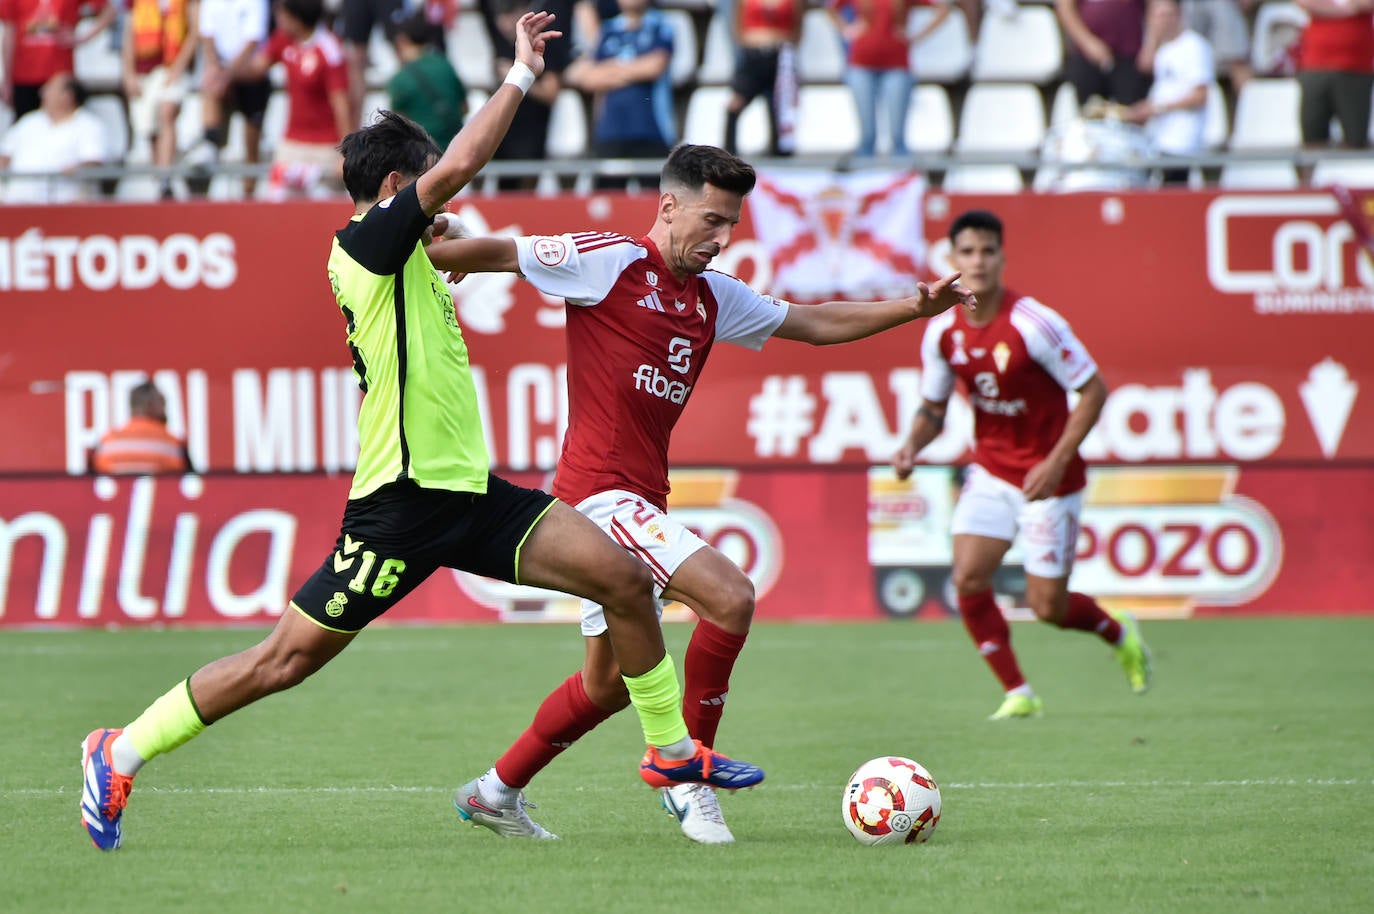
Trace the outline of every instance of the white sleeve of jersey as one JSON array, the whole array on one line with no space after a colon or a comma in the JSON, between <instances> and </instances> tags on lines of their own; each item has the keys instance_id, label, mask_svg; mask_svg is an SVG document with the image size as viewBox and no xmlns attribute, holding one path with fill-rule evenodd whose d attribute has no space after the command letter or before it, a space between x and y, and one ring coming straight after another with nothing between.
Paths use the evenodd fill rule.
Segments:
<instances>
[{"instance_id":1,"label":"white sleeve of jersey","mask_svg":"<svg viewBox=\"0 0 1374 914\"><path fill-rule=\"evenodd\" d=\"M702 275L718 304L715 339L736 344L759 351L784 320L791 306L789 302L759 293L737 278L714 271L708 271Z\"/></svg>"},{"instance_id":2,"label":"white sleeve of jersey","mask_svg":"<svg viewBox=\"0 0 1374 914\"><path fill-rule=\"evenodd\" d=\"M602 301L627 266L646 255L647 251L626 237L610 235L565 234L553 236L528 236L515 238L520 274L541 292L564 299L571 305L592 306Z\"/></svg>"},{"instance_id":3,"label":"white sleeve of jersey","mask_svg":"<svg viewBox=\"0 0 1374 914\"><path fill-rule=\"evenodd\" d=\"M1011 321L1023 337L1029 355L1057 381L1066 391L1077 390L1098 371L1096 364L1086 349L1073 333L1067 321L1055 311L1027 296L1015 303Z\"/></svg>"},{"instance_id":4,"label":"white sleeve of jersey","mask_svg":"<svg viewBox=\"0 0 1374 914\"><path fill-rule=\"evenodd\" d=\"M940 341L943 334L951 324L951 320L936 318L928 323L921 345L921 362L922 372L920 386L921 398L936 403L943 403L948 401L953 392L956 378L948 362L940 350Z\"/></svg>"}]
</instances>

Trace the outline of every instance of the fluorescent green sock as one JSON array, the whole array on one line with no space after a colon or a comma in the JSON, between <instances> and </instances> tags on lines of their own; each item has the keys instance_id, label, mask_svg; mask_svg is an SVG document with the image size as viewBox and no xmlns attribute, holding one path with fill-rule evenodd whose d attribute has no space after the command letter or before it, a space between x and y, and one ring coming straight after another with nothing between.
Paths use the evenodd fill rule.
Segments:
<instances>
[{"instance_id":1,"label":"fluorescent green sock","mask_svg":"<svg viewBox=\"0 0 1374 914\"><path fill-rule=\"evenodd\" d=\"M657 747L670 746L687 738L688 732L681 708L682 696L671 654L666 654L655 668L639 676L623 676L633 704L639 715L645 739L649 745Z\"/></svg>"},{"instance_id":2,"label":"fluorescent green sock","mask_svg":"<svg viewBox=\"0 0 1374 914\"><path fill-rule=\"evenodd\" d=\"M126 727L123 735L144 761L177 748L203 731L206 727L191 695L188 677L158 699L135 720Z\"/></svg>"}]
</instances>

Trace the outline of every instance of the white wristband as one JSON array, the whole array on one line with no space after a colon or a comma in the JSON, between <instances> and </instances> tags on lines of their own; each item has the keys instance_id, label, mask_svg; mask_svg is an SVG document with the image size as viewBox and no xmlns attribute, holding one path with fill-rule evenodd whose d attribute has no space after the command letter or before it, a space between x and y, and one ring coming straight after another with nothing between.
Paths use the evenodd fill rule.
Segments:
<instances>
[{"instance_id":1,"label":"white wristband","mask_svg":"<svg viewBox=\"0 0 1374 914\"><path fill-rule=\"evenodd\" d=\"M523 94L527 93L535 81L536 77L532 69L522 62L516 61L511 67L504 81L505 84L516 86Z\"/></svg>"}]
</instances>

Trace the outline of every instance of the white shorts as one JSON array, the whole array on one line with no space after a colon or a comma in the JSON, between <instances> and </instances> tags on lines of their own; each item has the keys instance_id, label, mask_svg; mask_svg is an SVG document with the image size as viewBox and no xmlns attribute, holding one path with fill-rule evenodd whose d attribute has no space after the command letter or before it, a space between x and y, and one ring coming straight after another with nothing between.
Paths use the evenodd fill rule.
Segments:
<instances>
[{"instance_id":1,"label":"white shorts","mask_svg":"<svg viewBox=\"0 0 1374 914\"><path fill-rule=\"evenodd\" d=\"M1082 491L1029 502L1017 487L974 465L969 467L965 482L954 510L951 528L952 534L971 534L1013 542L1020 532L1024 572L1035 577L1058 578L1067 576L1072 568L1077 543L1082 502Z\"/></svg>"},{"instance_id":2,"label":"white shorts","mask_svg":"<svg viewBox=\"0 0 1374 914\"><path fill-rule=\"evenodd\" d=\"M139 77L140 89L138 96L129 100L129 118L131 130L136 137L150 138L158 129L158 110L162 102L181 103L186 96L189 86L189 79L184 75L176 80L169 80L169 70L164 66L160 66Z\"/></svg>"},{"instance_id":3,"label":"white shorts","mask_svg":"<svg viewBox=\"0 0 1374 914\"><path fill-rule=\"evenodd\" d=\"M589 497L577 505L577 510L594 522L623 548L645 564L650 570L653 580L655 599L659 598L674 573L690 556L707 545L696 534L636 494L623 490L609 490ZM601 604L583 600L581 610L581 629L585 636L596 636L605 633L607 629Z\"/></svg>"}]
</instances>

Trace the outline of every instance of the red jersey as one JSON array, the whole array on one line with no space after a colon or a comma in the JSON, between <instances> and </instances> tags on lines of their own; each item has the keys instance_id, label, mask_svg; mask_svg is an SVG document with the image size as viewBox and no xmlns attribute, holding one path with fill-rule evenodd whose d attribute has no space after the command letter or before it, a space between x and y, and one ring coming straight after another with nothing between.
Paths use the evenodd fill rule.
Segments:
<instances>
[{"instance_id":1,"label":"red jersey","mask_svg":"<svg viewBox=\"0 0 1374 914\"><path fill-rule=\"evenodd\" d=\"M971 323L962 307L953 308L930 321L922 342L922 398L942 403L951 396L956 378L963 380L975 416L974 446L975 462L994 475L1020 488L1028 471L1048 456L1064 430L1069 413L1066 391L1078 389L1098 372L1092 358L1060 315L1033 299L1004 288L1002 309L984 326ZM1064 496L1085 486L1085 463L1075 454L1055 494Z\"/></svg>"},{"instance_id":2,"label":"red jersey","mask_svg":"<svg viewBox=\"0 0 1374 914\"><path fill-rule=\"evenodd\" d=\"M783 32L793 32L799 28L802 6L797 0L736 0L739 4L739 27L742 32L752 29L768 29Z\"/></svg>"},{"instance_id":3,"label":"red jersey","mask_svg":"<svg viewBox=\"0 0 1374 914\"><path fill-rule=\"evenodd\" d=\"M910 0L830 0L830 6L843 14L846 9L851 10L856 20L863 22L864 28L849 46L848 61L851 65L869 69L908 69L909 43L906 32L908 15L915 3Z\"/></svg>"},{"instance_id":4,"label":"red jersey","mask_svg":"<svg viewBox=\"0 0 1374 914\"><path fill-rule=\"evenodd\" d=\"M347 92L348 81L342 42L334 34L321 26L305 42L297 43L283 31L277 30L270 36L265 50L271 61L284 63L287 72L286 85L289 102L288 118L284 133L285 139L305 143L338 143L341 139L329 98L331 91Z\"/></svg>"},{"instance_id":5,"label":"red jersey","mask_svg":"<svg viewBox=\"0 0 1374 914\"><path fill-rule=\"evenodd\" d=\"M669 437L684 408L714 342L718 339L759 350L786 316L788 303L759 294L734 277L712 271L677 281L650 240L598 232L516 238L521 275L541 291L566 299L569 407L568 422L552 493L574 506L594 494L614 489L628 490L666 511Z\"/></svg>"},{"instance_id":6,"label":"red jersey","mask_svg":"<svg viewBox=\"0 0 1374 914\"><path fill-rule=\"evenodd\" d=\"M104 0L0 0L0 20L11 24L16 36L12 72L13 83L19 85L40 85L59 72L73 72L75 30L83 12L98 13L106 6Z\"/></svg>"},{"instance_id":7,"label":"red jersey","mask_svg":"<svg viewBox=\"0 0 1374 914\"><path fill-rule=\"evenodd\" d=\"M1339 18L1313 17L1304 30L1299 43L1299 68L1305 70L1368 73L1374 72L1374 16L1367 12L1362 14Z\"/></svg>"}]
</instances>

